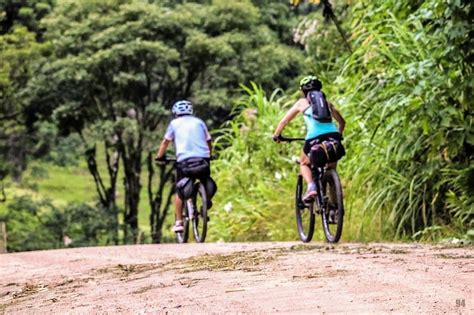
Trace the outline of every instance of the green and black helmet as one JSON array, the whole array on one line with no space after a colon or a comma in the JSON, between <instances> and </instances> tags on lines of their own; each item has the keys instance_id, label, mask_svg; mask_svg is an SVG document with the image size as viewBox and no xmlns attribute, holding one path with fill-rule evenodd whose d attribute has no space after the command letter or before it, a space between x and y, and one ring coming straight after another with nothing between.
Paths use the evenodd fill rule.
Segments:
<instances>
[{"instance_id":1,"label":"green and black helmet","mask_svg":"<svg viewBox=\"0 0 474 315\"><path fill-rule=\"evenodd\" d=\"M313 90L319 91L322 89L322 85L321 81L317 77L313 75L308 75L310 76L305 76L300 82L300 87L301 89L305 94L310 91L315 91Z\"/></svg>"}]
</instances>

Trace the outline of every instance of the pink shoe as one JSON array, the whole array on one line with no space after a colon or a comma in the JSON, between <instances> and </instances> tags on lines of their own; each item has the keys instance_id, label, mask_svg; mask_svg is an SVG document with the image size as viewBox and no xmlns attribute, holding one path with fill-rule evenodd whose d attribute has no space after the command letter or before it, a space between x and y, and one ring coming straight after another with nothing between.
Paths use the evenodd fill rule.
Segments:
<instances>
[{"instance_id":1,"label":"pink shoe","mask_svg":"<svg viewBox=\"0 0 474 315\"><path fill-rule=\"evenodd\" d=\"M313 202L317 194L315 187L311 186L310 186L306 192L303 197L303 202L305 203L309 203Z\"/></svg>"},{"instance_id":2,"label":"pink shoe","mask_svg":"<svg viewBox=\"0 0 474 315\"><path fill-rule=\"evenodd\" d=\"M181 220L177 220L174 227L173 226L173 230L175 233L179 233L184 231L184 229L183 222Z\"/></svg>"}]
</instances>

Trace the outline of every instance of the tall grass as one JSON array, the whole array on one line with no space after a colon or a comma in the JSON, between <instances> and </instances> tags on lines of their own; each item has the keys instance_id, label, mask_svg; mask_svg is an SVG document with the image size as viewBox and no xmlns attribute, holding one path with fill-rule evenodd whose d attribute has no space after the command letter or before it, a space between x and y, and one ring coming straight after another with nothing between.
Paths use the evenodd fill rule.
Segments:
<instances>
[{"instance_id":1,"label":"tall grass","mask_svg":"<svg viewBox=\"0 0 474 315\"><path fill-rule=\"evenodd\" d=\"M219 159L214 162L213 176L218 183L218 192L214 201L215 206L211 210L210 239L216 241L298 240L294 210L294 194L299 167L295 162L301 151L302 143L283 144L275 144L271 138L276 125L295 100L278 90L268 97L255 83L248 88L244 88L246 93L235 108L235 117L225 125L217 139L217 146L220 151ZM292 122L285 130L287 136L302 137L306 131L302 117ZM348 225L344 235L344 239L353 239L358 225L352 228ZM319 221L315 239L324 239Z\"/></svg>"},{"instance_id":2,"label":"tall grass","mask_svg":"<svg viewBox=\"0 0 474 315\"><path fill-rule=\"evenodd\" d=\"M227 123L216 140L217 147L226 147L220 151L219 159L214 163L214 176L217 182L219 191L215 198L215 207L211 210L212 216L210 237L215 240L237 241L294 239L296 235L293 231L292 216L292 185L295 180L296 168L290 157L298 152L294 145L289 146L283 145L279 146L273 142L271 136L283 109L289 105L288 100L277 92L267 98L262 90L256 85L252 84L251 88L245 88L246 94L235 108L235 118Z\"/></svg>"},{"instance_id":3,"label":"tall grass","mask_svg":"<svg viewBox=\"0 0 474 315\"><path fill-rule=\"evenodd\" d=\"M346 203L345 239L372 240L412 239L430 241L450 236L467 237L474 234L474 167L472 162L474 147L472 72L472 47L469 36L474 30L473 24L465 22L474 5L466 1L451 3L439 0L417 2L388 0L384 2L360 1L352 7L352 40L354 51L349 58L339 60L329 73L317 74L324 78L337 77L334 81L324 81L325 92L341 111L347 120L345 139L347 155L340 164ZM247 89L247 95L236 109L236 117L225 128L219 142L227 146L216 164L216 175L220 191L216 200L217 220L213 222L216 239L230 240L295 239L292 202L295 178L298 170L289 157L299 154L299 145L275 145L270 138L274 127L290 104L290 99L276 92L268 98L256 85ZM292 124L288 132L296 134L303 133L302 122Z\"/></svg>"},{"instance_id":4,"label":"tall grass","mask_svg":"<svg viewBox=\"0 0 474 315\"><path fill-rule=\"evenodd\" d=\"M463 56L462 49L455 51L455 47L467 39L461 36L453 42L453 17L445 17L438 7L447 5L434 1L427 1L415 11L407 13L402 20L388 10L381 10L384 5L367 7L355 12L360 22L354 30L354 42L360 43L351 58L345 63L336 83L346 91L339 98L343 111L349 118L348 150L349 154L345 176L351 180L347 196L351 205L360 207L366 223L361 225L360 234L364 234L366 229L375 226L380 238L388 239L397 238L422 237L427 240L438 238L440 229L449 234L461 236L474 227L473 169L472 162L473 131L472 102L468 96L472 94L469 81L472 76L472 67ZM442 24L450 19L452 24ZM461 21L457 28L465 26Z\"/></svg>"}]
</instances>

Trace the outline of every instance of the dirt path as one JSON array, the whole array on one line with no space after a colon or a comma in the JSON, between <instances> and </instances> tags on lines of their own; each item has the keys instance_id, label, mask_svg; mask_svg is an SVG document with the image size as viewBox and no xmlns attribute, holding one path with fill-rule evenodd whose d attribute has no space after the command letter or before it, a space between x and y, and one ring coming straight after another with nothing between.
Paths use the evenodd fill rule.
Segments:
<instances>
[{"instance_id":1,"label":"dirt path","mask_svg":"<svg viewBox=\"0 0 474 315\"><path fill-rule=\"evenodd\" d=\"M446 248L435 246L389 244L342 244L335 246L319 243L304 245L300 243L232 243L226 244L153 245L73 249L0 255L0 314L53 313L211 313L339 313L453 313L474 314L474 248Z\"/></svg>"}]
</instances>

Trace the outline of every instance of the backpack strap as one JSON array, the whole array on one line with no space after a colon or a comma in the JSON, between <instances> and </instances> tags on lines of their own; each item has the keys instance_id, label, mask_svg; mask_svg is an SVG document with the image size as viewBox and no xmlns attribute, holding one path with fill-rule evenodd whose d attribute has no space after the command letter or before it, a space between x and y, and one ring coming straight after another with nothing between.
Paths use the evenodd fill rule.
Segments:
<instances>
[{"instance_id":1,"label":"backpack strap","mask_svg":"<svg viewBox=\"0 0 474 315\"><path fill-rule=\"evenodd\" d=\"M308 100L308 102L309 104L307 108L303 111L303 115L307 117L312 118L312 116L313 115L309 114L306 113L307 109L311 108L312 107L311 102L310 104Z\"/></svg>"}]
</instances>

